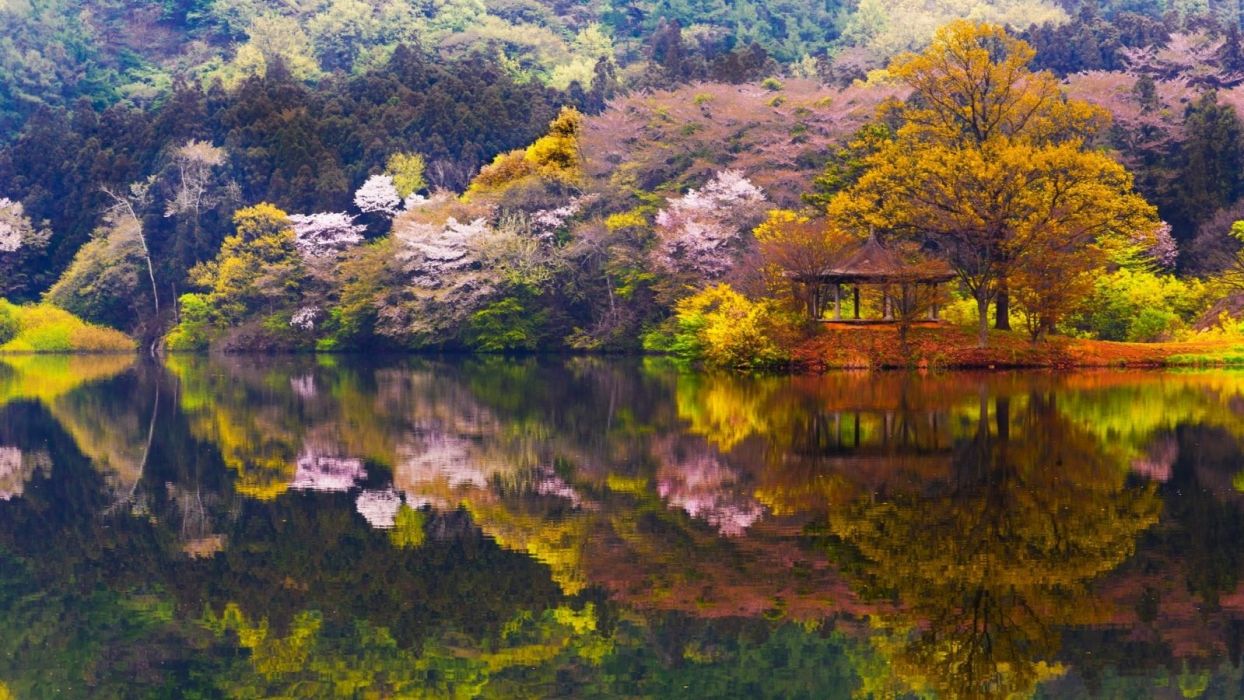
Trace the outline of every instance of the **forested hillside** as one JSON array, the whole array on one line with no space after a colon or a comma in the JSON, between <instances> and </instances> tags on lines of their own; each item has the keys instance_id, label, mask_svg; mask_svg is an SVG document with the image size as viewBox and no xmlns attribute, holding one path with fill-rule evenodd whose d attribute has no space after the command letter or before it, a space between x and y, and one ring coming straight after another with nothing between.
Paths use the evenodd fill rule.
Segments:
<instances>
[{"instance_id":1,"label":"forested hillside","mask_svg":"<svg viewBox=\"0 0 1244 700\"><path fill-rule=\"evenodd\" d=\"M1122 247L1097 234L1056 251L1082 263L1048 275L1074 274L1079 294L1054 302L1038 281L1007 273L1019 252L995 255L985 302L997 304L997 325L1115 340L1167 340L1198 331L1236 333L1244 214L1244 46L1237 3L1198 0L881 2L872 0L686 1L406 0L162 0L2 0L0 18L0 298L49 304L174 349L302 349L420 348L634 350L646 346L702 357L715 314L754 320L757 338L801 334L796 316L812 290L792 287L792 261L878 235L907 254L948 253L935 239L912 240L901 217L846 206L925 109L947 94L926 91L909 58L945 48L947 23L962 17L1007 29L970 38L999 66L1015 58L1014 86L1023 93L1048 80L1048 95L1091 116L1057 122L1058 134L1000 133L1035 148L1076 148L1123 166L1116 192L1155 207L1103 226L1133 243ZM969 283L938 302L953 320L969 322L980 314ZM975 135L985 161L1007 167L991 136Z\"/></svg>"}]
</instances>

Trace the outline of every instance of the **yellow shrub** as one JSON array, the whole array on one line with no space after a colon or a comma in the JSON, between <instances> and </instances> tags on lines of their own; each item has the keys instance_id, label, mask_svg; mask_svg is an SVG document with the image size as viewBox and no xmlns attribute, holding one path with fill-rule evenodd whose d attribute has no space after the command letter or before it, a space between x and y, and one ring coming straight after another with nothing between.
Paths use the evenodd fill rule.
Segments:
<instances>
[{"instance_id":1,"label":"yellow shrub","mask_svg":"<svg viewBox=\"0 0 1244 700\"><path fill-rule=\"evenodd\" d=\"M610 231L616 231L631 228L645 228L648 224L648 220L641 209L633 209L626 212L612 214L605 219L605 226Z\"/></svg>"},{"instance_id":2,"label":"yellow shrub","mask_svg":"<svg viewBox=\"0 0 1244 700\"><path fill-rule=\"evenodd\" d=\"M678 302L675 309L676 332L669 350L688 359L698 359L712 366L740 368L761 368L781 365L789 362L789 349L796 337L796 323L771 300L752 301L724 283L703 290Z\"/></svg>"},{"instance_id":3,"label":"yellow shrub","mask_svg":"<svg viewBox=\"0 0 1244 700\"><path fill-rule=\"evenodd\" d=\"M16 320L17 334L0 347L0 352L10 353L63 352L132 352L137 346L133 339L116 330L88 323L64 310L48 304L16 306L0 299L0 308Z\"/></svg>"}]
</instances>

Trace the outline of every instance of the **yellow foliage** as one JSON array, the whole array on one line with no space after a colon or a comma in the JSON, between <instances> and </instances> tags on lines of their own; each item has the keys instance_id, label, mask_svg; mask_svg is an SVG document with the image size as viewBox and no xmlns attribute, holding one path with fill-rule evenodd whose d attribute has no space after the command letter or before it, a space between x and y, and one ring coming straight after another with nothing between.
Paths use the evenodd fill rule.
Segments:
<instances>
[{"instance_id":1,"label":"yellow foliage","mask_svg":"<svg viewBox=\"0 0 1244 700\"><path fill-rule=\"evenodd\" d=\"M1069 263L1093 247L1153 239L1158 227L1157 210L1134 191L1131 174L1106 154L1084 146L1109 123L1103 109L1082 101L1066 99L1054 75L1028 70L1034 49L997 26L958 21L941 28L927 52L896 58L889 71L913 90L913 98L898 109L904 121L895 137L864 158L864 173L854 185L836 195L827 208L831 221L861 233L876 230L934 238L979 303L984 305L1011 273L1039 260L1045 261L1043 278L1061 275L1051 262ZM1028 296L1028 307L1043 307L1056 317L1073 299L1036 299L1050 294L1050 287ZM986 339L985 319L980 317L981 343ZM1017 285L1036 281L1031 276L1014 280Z\"/></svg>"},{"instance_id":2,"label":"yellow foliage","mask_svg":"<svg viewBox=\"0 0 1244 700\"><path fill-rule=\"evenodd\" d=\"M227 604L221 616L217 619L209 613L207 626L219 635L226 631L236 632L241 647L251 650L251 661L256 671L269 679L303 671L314 647L322 622L321 615L313 612L300 612L290 624L290 633L284 638L270 637L267 619L262 619L255 623L248 621L238 604L232 602Z\"/></svg>"},{"instance_id":3,"label":"yellow foliage","mask_svg":"<svg viewBox=\"0 0 1244 700\"><path fill-rule=\"evenodd\" d=\"M133 352L136 347L135 341L119 331L88 323L64 310L46 303L31 305L17 306L0 299L0 310L6 311L15 318L18 330L16 336L0 346L0 353L81 352Z\"/></svg>"},{"instance_id":4,"label":"yellow foliage","mask_svg":"<svg viewBox=\"0 0 1244 700\"><path fill-rule=\"evenodd\" d=\"M423 156L417 153L396 153L390 156L386 164L385 172L392 177L394 185L400 197L405 198L426 186L424 175L426 165Z\"/></svg>"},{"instance_id":5,"label":"yellow foliage","mask_svg":"<svg viewBox=\"0 0 1244 700\"><path fill-rule=\"evenodd\" d=\"M467 196L510 186L530 176L535 176L568 184L578 183L582 178L582 156L580 148L580 138L583 126L583 115L571 107L564 107L550 125L549 132L525 149L512 151L497 156L492 163L481 170L469 187Z\"/></svg>"},{"instance_id":6,"label":"yellow foliage","mask_svg":"<svg viewBox=\"0 0 1244 700\"><path fill-rule=\"evenodd\" d=\"M497 189L533 174L534 170L531 163L526 160L524 151L520 149L497 155L490 164L481 169L472 182L468 190L468 195L480 192Z\"/></svg>"},{"instance_id":7,"label":"yellow foliage","mask_svg":"<svg viewBox=\"0 0 1244 700\"><path fill-rule=\"evenodd\" d=\"M403 503L396 514L394 527L390 532L390 539L394 545L400 548L418 548L424 544L426 537L424 528L426 518L423 512L413 508Z\"/></svg>"},{"instance_id":8,"label":"yellow foliage","mask_svg":"<svg viewBox=\"0 0 1244 700\"><path fill-rule=\"evenodd\" d=\"M236 233L224 240L216 258L209 263L197 265L190 270L191 279L197 285L208 290L201 300L219 325L227 325L239 319L246 313L262 306L277 307L289 301L297 291L302 281L301 259L295 247L295 235L287 214L267 202L239 210L233 216ZM178 327L171 335L176 338L187 334Z\"/></svg>"},{"instance_id":9,"label":"yellow foliage","mask_svg":"<svg viewBox=\"0 0 1244 700\"><path fill-rule=\"evenodd\" d=\"M779 365L788 361L788 348L792 346L795 332L793 321L770 300L753 301L734 290L729 284L721 283L678 301L675 308L675 317L678 327L673 349L677 353L692 359L699 359L712 366L744 368L757 368Z\"/></svg>"},{"instance_id":10,"label":"yellow foliage","mask_svg":"<svg viewBox=\"0 0 1244 700\"><path fill-rule=\"evenodd\" d=\"M640 209L633 209L626 212L622 212L609 215L604 222L607 229L612 232L630 228L645 228L648 224L648 219Z\"/></svg>"}]
</instances>

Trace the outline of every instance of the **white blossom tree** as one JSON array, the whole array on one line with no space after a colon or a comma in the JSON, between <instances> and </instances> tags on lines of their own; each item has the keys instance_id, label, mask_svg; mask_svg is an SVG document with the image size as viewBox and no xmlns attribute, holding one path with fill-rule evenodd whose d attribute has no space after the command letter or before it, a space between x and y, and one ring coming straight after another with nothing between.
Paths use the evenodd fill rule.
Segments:
<instances>
[{"instance_id":1,"label":"white blossom tree","mask_svg":"<svg viewBox=\"0 0 1244 700\"><path fill-rule=\"evenodd\" d=\"M390 488L381 490L362 490L356 498L356 510L368 522L371 527L378 529L390 529L394 528L397 513L402 504L402 496Z\"/></svg>"},{"instance_id":2,"label":"white blossom tree","mask_svg":"<svg viewBox=\"0 0 1244 700\"><path fill-rule=\"evenodd\" d=\"M31 228L28 220L25 216L21 202L15 202L7 198L0 198L0 253L14 253L24 246L27 238L27 231Z\"/></svg>"},{"instance_id":3,"label":"white blossom tree","mask_svg":"<svg viewBox=\"0 0 1244 700\"><path fill-rule=\"evenodd\" d=\"M21 202L0 197L0 297L30 292L40 286L46 266L36 264L39 256L43 254L51 238L51 232L46 226L36 227L26 215Z\"/></svg>"},{"instance_id":4,"label":"white blossom tree","mask_svg":"<svg viewBox=\"0 0 1244 700\"><path fill-rule=\"evenodd\" d=\"M694 276L704 280L718 279L732 269L745 240L744 236L756 223L766 201L765 194L738 171L726 170L720 172L700 190L692 189L679 198L669 200L668 206L656 215L656 230L658 242L654 257L657 265L671 273Z\"/></svg>"},{"instance_id":5,"label":"white blossom tree","mask_svg":"<svg viewBox=\"0 0 1244 700\"><path fill-rule=\"evenodd\" d=\"M372 175L354 194L354 203L363 213L379 213L392 218L400 211L403 201L391 176L383 174Z\"/></svg>"},{"instance_id":6,"label":"white blossom tree","mask_svg":"<svg viewBox=\"0 0 1244 700\"><path fill-rule=\"evenodd\" d=\"M343 212L330 212L305 215L292 215L288 217L295 233L295 246L304 258L322 258L337 254L362 242L365 229L364 225L354 223L355 218Z\"/></svg>"}]
</instances>

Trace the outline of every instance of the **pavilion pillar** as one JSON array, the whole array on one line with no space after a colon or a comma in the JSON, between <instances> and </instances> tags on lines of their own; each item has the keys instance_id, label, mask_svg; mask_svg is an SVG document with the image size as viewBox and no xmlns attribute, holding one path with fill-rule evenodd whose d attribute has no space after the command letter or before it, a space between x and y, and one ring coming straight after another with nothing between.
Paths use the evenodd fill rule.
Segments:
<instances>
[{"instance_id":1,"label":"pavilion pillar","mask_svg":"<svg viewBox=\"0 0 1244 700\"><path fill-rule=\"evenodd\" d=\"M930 297L931 297L928 315L930 321L936 321L938 317L937 300L936 302L937 290L937 283L930 283Z\"/></svg>"},{"instance_id":2,"label":"pavilion pillar","mask_svg":"<svg viewBox=\"0 0 1244 700\"><path fill-rule=\"evenodd\" d=\"M887 289L883 293L883 320L893 320L890 295Z\"/></svg>"},{"instance_id":3,"label":"pavilion pillar","mask_svg":"<svg viewBox=\"0 0 1244 700\"><path fill-rule=\"evenodd\" d=\"M859 321L860 317L860 292L858 282L853 287L854 318Z\"/></svg>"},{"instance_id":4,"label":"pavilion pillar","mask_svg":"<svg viewBox=\"0 0 1244 700\"><path fill-rule=\"evenodd\" d=\"M834 290L834 320L839 321L842 319L841 312L841 283L835 283Z\"/></svg>"}]
</instances>

